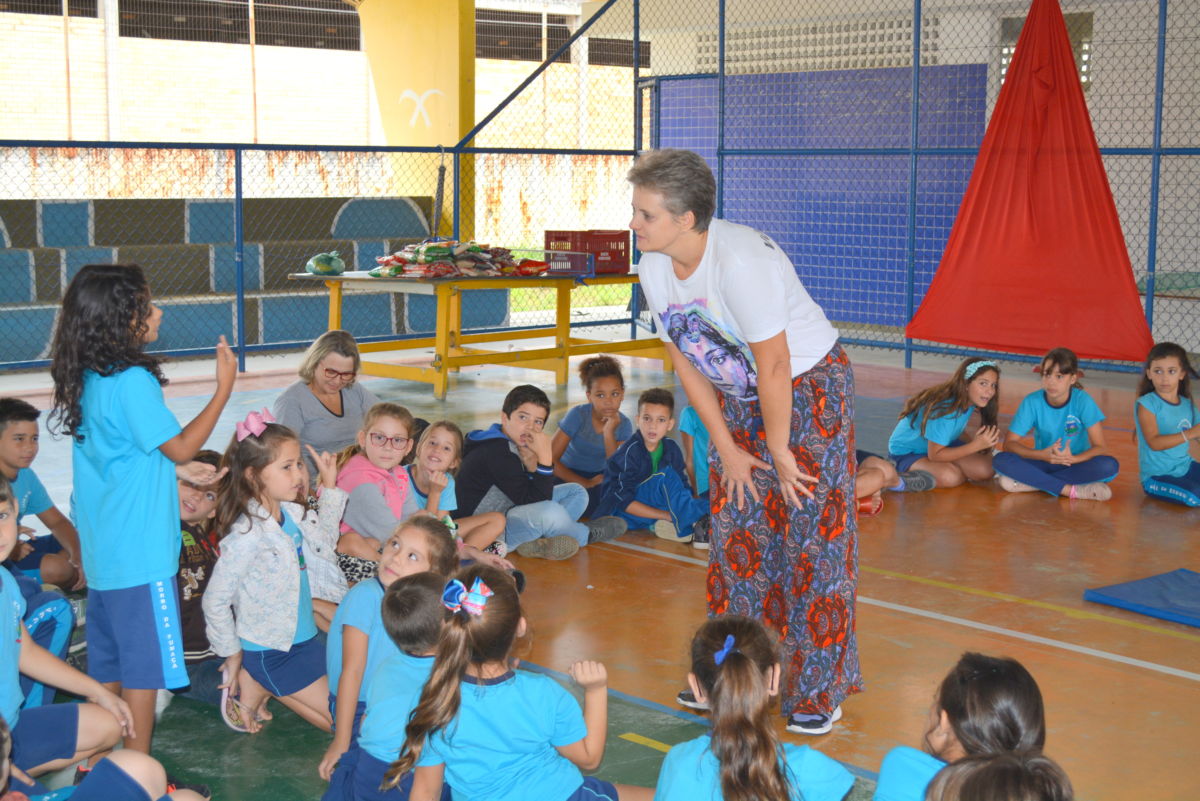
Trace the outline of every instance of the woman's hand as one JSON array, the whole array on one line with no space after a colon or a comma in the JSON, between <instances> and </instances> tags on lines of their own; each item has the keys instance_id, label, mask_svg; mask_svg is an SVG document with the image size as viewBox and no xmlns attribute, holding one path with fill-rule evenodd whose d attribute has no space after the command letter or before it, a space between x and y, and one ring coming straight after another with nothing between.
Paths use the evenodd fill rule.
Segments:
<instances>
[{"instance_id":1,"label":"woman's hand","mask_svg":"<svg viewBox=\"0 0 1200 801\"><path fill-rule=\"evenodd\" d=\"M337 475L336 455L326 452L319 453L310 445L306 445L309 452L318 471L320 483L327 488L332 488L336 487Z\"/></svg>"},{"instance_id":2,"label":"woman's hand","mask_svg":"<svg viewBox=\"0 0 1200 801\"><path fill-rule=\"evenodd\" d=\"M790 504L799 507L801 503L799 495L803 495L811 500L814 496L812 490L805 486L805 482L813 484L818 482L817 478L801 472L790 449L785 449L777 453L772 452L772 458L783 495Z\"/></svg>"},{"instance_id":3,"label":"woman's hand","mask_svg":"<svg viewBox=\"0 0 1200 801\"><path fill-rule=\"evenodd\" d=\"M772 469L770 465L736 445L731 445L728 449L719 454L723 475L723 483L726 494L735 501L736 507L741 511L747 493L756 501L760 500L753 482L752 471L756 468L768 471Z\"/></svg>"}]
</instances>

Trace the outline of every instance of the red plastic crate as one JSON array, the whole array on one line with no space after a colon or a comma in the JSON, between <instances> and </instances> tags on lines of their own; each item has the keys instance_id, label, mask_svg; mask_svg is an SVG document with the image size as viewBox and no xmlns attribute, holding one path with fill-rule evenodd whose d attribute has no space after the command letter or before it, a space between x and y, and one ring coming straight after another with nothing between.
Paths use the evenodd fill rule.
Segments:
<instances>
[{"instance_id":1,"label":"red plastic crate","mask_svg":"<svg viewBox=\"0 0 1200 801\"><path fill-rule=\"evenodd\" d=\"M567 251L589 253L593 255L595 274L627 274L630 268L630 233L627 229L617 230L600 230L594 229L585 231L545 230L545 250L550 251Z\"/></svg>"}]
</instances>

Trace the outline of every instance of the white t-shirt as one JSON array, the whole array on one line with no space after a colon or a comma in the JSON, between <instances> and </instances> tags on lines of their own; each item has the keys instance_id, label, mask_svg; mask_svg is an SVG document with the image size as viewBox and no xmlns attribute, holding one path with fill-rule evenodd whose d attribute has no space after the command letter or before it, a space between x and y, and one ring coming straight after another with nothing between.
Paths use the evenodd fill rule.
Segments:
<instances>
[{"instance_id":1,"label":"white t-shirt","mask_svg":"<svg viewBox=\"0 0 1200 801\"><path fill-rule=\"evenodd\" d=\"M676 279L670 257L661 253L644 253L639 265L640 282L664 341L673 342L702 374L727 395L748 399L757 397L757 373L749 343L764 341L786 330L793 378L811 369L835 344L839 334L803 287L789 258L770 237L746 226L715 219L709 225L706 248L698 269L685 280Z\"/></svg>"}]
</instances>

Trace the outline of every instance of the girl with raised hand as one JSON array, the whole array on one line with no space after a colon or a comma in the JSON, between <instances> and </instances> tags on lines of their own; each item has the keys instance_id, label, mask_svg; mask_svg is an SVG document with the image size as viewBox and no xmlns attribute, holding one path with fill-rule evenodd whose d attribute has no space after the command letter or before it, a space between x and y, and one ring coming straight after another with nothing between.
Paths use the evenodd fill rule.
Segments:
<instances>
[{"instance_id":1,"label":"girl with raised hand","mask_svg":"<svg viewBox=\"0 0 1200 801\"><path fill-rule=\"evenodd\" d=\"M907 400L889 440L889 457L898 471L921 470L931 474L938 488L959 486L967 480L978 481L990 479L994 475L991 452L1000 442L998 423L999 367L994 361L970 357L959 366L949 380L922 391ZM978 427L964 442L964 432L976 411L981 419Z\"/></svg>"},{"instance_id":2,"label":"girl with raised hand","mask_svg":"<svg viewBox=\"0 0 1200 801\"><path fill-rule=\"evenodd\" d=\"M1077 356L1068 348L1055 348L1045 355L1039 367L1043 389L1025 396L1004 439L1004 451L995 455L993 462L1001 487L1010 492L1044 491L1054 496L1105 501L1113 495L1107 483L1118 475L1118 461L1108 454L1101 423L1105 417L1095 402L1082 387Z\"/></svg>"},{"instance_id":3,"label":"girl with raised hand","mask_svg":"<svg viewBox=\"0 0 1200 801\"><path fill-rule=\"evenodd\" d=\"M505 573L486 565L475 565L460 572L446 588L444 601L453 613L441 632L432 671L408 725L400 756L386 776L385 786L397 786L415 767L410 800L431 801L440 797L443 781L452 786L455 796L483 801L514 801L537 798L541 801L593 801L597 799L652 799L650 789L615 785L580 773L595 770L601 764L607 733L607 679L604 665L591 661L575 662L568 672L584 689L584 712L569 693L548 676L516 671L512 668L513 645L527 631L515 584Z\"/></svg>"},{"instance_id":4,"label":"girl with raised hand","mask_svg":"<svg viewBox=\"0 0 1200 801\"><path fill-rule=\"evenodd\" d=\"M655 796L656 801L783 801L840 801L854 784L853 776L837 762L808 747L779 742L769 708L779 692L781 669L775 637L771 636L762 624L748 617L730 616L711 619L702 625L693 638L688 683L696 698L707 703L711 711L712 732L673 747L663 761Z\"/></svg>"},{"instance_id":5,"label":"girl with raised hand","mask_svg":"<svg viewBox=\"0 0 1200 801\"><path fill-rule=\"evenodd\" d=\"M124 737L125 747L149 754L157 690L188 686L179 620L177 580L181 542L177 478L202 487L214 483L220 474L212 466L192 461L211 433L232 391L237 369L236 358L221 336L216 349L216 389L210 402L182 429L164 401L162 386L167 383L158 358L145 352L146 346L158 339L164 311L154 304L142 269L135 265L84 265L65 291L51 350L54 390L51 428L73 439L73 507L81 544L83 569L88 578L88 674L122 697L132 709L135 733Z\"/></svg>"},{"instance_id":6,"label":"girl with raised hand","mask_svg":"<svg viewBox=\"0 0 1200 801\"><path fill-rule=\"evenodd\" d=\"M304 508L295 502L307 477L300 457L300 440L289 428L268 421L270 414L264 410L240 422L221 463L228 471L220 487L215 529L222 535L221 552L202 602L210 645L223 662L223 707L232 702L241 708L240 718L250 732L258 731L258 713L270 696L249 697L264 690L309 722L326 731L331 731L324 645L318 636L305 551L333 549L347 494L336 487L336 461L334 455L309 450L323 486L317 519L304 515ZM260 686L239 689L239 675L244 669Z\"/></svg>"},{"instance_id":7,"label":"girl with raised hand","mask_svg":"<svg viewBox=\"0 0 1200 801\"><path fill-rule=\"evenodd\" d=\"M1191 443L1200 438L1200 411L1191 396L1189 378L1197 376L1183 348L1173 343L1158 343L1148 354L1137 392L1136 419L1140 481L1145 492L1150 495L1192 507L1200 507L1200 463L1193 459L1190 450Z\"/></svg>"}]
</instances>

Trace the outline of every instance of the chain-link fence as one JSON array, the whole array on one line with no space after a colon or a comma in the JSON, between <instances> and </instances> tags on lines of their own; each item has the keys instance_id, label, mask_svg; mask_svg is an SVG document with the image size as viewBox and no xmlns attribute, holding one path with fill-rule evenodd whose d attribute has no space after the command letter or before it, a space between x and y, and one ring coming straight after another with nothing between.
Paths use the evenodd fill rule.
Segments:
<instances>
[{"instance_id":1,"label":"chain-link fence","mask_svg":"<svg viewBox=\"0 0 1200 801\"><path fill-rule=\"evenodd\" d=\"M177 354L206 349L223 332L251 351L304 345L326 325L324 293L286 281L314 253L337 249L352 269L373 267L374 258L434 232L510 247L543 248L546 230L613 229L628 219L628 189L623 179L637 149L686 146L707 157L719 176L721 216L766 230L787 250L806 286L852 343L957 354L958 349L904 339L903 327L924 296L944 248L1028 7L1025 3L863 0L798 4L779 0L617 0L585 4L579 18L546 16L527 47L544 61L489 62L488 69L509 71L477 99L481 125L464 142L433 148L186 146L6 142L0 149L0 305L0 365L41 365L62 288L83 263L118 259L143 263L169 315L159 347ZM1154 336L1200 350L1200 258L1193 243L1200 220L1200 99L1193 71L1200 58L1200 0L1066 2L1062 4L1081 80ZM366 294L346 297L345 326L365 340L422 334L434 326L429 298ZM463 305L467 326L489 329L546 325L554 319L553 302L542 290L478 292ZM577 290L578 324L628 332L630 290ZM493 20L494 44L508 40Z\"/></svg>"}]
</instances>

